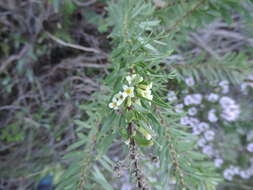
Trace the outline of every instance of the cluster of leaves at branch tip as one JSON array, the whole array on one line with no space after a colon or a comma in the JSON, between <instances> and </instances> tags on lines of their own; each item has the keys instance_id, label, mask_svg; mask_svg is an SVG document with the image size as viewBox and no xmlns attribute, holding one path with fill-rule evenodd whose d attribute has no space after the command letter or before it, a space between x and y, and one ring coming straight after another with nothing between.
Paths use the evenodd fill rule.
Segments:
<instances>
[{"instance_id":1,"label":"cluster of leaves at branch tip","mask_svg":"<svg viewBox=\"0 0 253 190\"><path fill-rule=\"evenodd\" d=\"M145 81L143 77L138 74L133 73L135 74L129 74L129 75L125 77L125 84L122 86L123 90L114 95L111 102L109 104L109 108L110 108L120 113L125 113L126 115L126 119L128 123L132 122L136 120L138 121L138 119L135 115L134 113L139 111L134 109L138 106L141 110L142 104L145 101L147 101L149 106L151 105L151 101L153 100L152 89L152 82L146 80ZM152 136L145 128L138 126L137 129L137 134L135 131L132 135L135 139L138 144L143 145L153 145ZM122 132L122 136L127 139L124 143L129 144L130 140L130 138L126 130ZM150 130L152 130L153 129L149 126Z\"/></svg>"}]
</instances>

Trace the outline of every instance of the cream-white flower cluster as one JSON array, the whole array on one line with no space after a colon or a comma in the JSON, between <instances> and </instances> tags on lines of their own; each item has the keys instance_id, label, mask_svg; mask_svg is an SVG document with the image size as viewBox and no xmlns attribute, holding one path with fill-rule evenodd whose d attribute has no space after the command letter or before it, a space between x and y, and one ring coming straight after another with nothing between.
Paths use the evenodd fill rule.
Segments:
<instances>
[{"instance_id":1,"label":"cream-white flower cluster","mask_svg":"<svg viewBox=\"0 0 253 190\"><path fill-rule=\"evenodd\" d=\"M129 107L131 106L133 102L140 104L140 100L137 95L139 95L149 100L151 100L153 99L152 90L151 92L152 86L152 82L147 84L147 82L142 79L144 78L137 74L127 75L126 78L127 84L123 85L123 91L121 91L114 95L114 96L111 103L109 103L109 108L116 110L118 110L121 105L125 102L126 102L126 106Z\"/></svg>"}]
</instances>

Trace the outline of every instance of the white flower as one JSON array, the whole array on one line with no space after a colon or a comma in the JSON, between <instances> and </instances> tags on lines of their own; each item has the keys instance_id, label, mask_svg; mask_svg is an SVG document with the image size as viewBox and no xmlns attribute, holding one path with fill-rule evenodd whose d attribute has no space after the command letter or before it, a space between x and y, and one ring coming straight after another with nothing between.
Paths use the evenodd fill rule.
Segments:
<instances>
[{"instance_id":1,"label":"white flower","mask_svg":"<svg viewBox=\"0 0 253 190\"><path fill-rule=\"evenodd\" d=\"M152 137L148 132L145 136L145 137L147 140L151 140L152 138Z\"/></svg>"},{"instance_id":2,"label":"white flower","mask_svg":"<svg viewBox=\"0 0 253 190\"><path fill-rule=\"evenodd\" d=\"M208 141L212 141L213 140L215 135L214 131L210 130L209 130L205 132L204 135L205 139Z\"/></svg>"},{"instance_id":3,"label":"white flower","mask_svg":"<svg viewBox=\"0 0 253 190\"><path fill-rule=\"evenodd\" d=\"M249 152L253 152L253 143L251 143L247 145L247 149Z\"/></svg>"},{"instance_id":4,"label":"white flower","mask_svg":"<svg viewBox=\"0 0 253 190\"><path fill-rule=\"evenodd\" d=\"M185 79L185 82L187 86L194 86L195 84L195 82L193 78L191 77L189 77Z\"/></svg>"},{"instance_id":5,"label":"white flower","mask_svg":"<svg viewBox=\"0 0 253 190\"><path fill-rule=\"evenodd\" d=\"M126 79L129 85L131 85L133 81L136 77L138 75L134 74L132 75L130 75L126 76Z\"/></svg>"},{"instance_id":6,"label":"white flower","mask_svg":"<svg viewBox=\"0 0 253 190\"><path fill-rule=\"evenodd\" d=\"M147 84L147 89L145 90L151 90L153 85L152 81L151 84L150 82L148 86Z\"/></svg>"},{"instance_id":7,"label":"white flower","mask_svg":"<svg viewBox=\"0 0 253 190\"><path fill-rule=\"evenodd\" d=\"M188 114L191 116L193 116L197 114L197 110L196 107L192 107L188 110Z\"/></svg>"},{"instance_id":8,"label":"white flower","mask_svg":"<svg viewBox=\"0 0 253 190\"><path fill-rule=\"evenodd\" d=\"M224 160L220 158L216 158L214 161L214 163L215 167L220 168L221 166L224 162Z\"/></svg>"},{"instance_id":9,"label":"white flower","mask_svg":"<svg viewBox=\"0 0 253 190\"><path fill-rule=\"evenodd\" d=\"M175 92L173 91L169 91L167 95L167 97L168 101L172 101L177 100L177 97Z\"/></svg>"},{"instance_id":10,"label":"white flower","mask_svg":"<svg viewBox=\"0 0 253 190\"><path fill-rule=\"evenodd\" d=\"M215 109L211 109L208 113L208 120L211 122L217 122L218 120L218 119L215 113L217 111Z\"/></svg>"},{"instance_id":11,"label":"white flower","mask_svg":"<svg viewBox=\"0 0 253 190\"><path fill-rule=\"evenodd\" d=\"M114 101L110 103L109 104L109 108L116 110L118 109L118 103Z\"/></svg>"},{"instance_id":12,"label":"white flower","mask_svg":"<svg viewBox=\"0 0 253 190\"><path fill-rule=\"evenodd\" d=\"M207 100L211 102L215 102L219 99L219 95L214 93L210 93L207 97Z\"/></svg>"},{"instance_id":13,"label":"white flower","mask_svg":"<svg viewBox=\"0 0 253 190\"><path fill-rule=\"evenodd\" d=\"M150 88L152 87L147 87L145 90L141 89L137 89L137 92L140 93L141 96L148 99L148 100L152 100L153 98L152 92Z\"/></svg>"},{"instance_id":14,"label":"white flower","mask_svg":"<svg viewBox=\"0 0 253 190\"><path fill-rule=\"evenodd\" d=\"M123 86L124 92L126 95L126 96L133 97L134 97L134 87L130 87L126 85Z\"/></svg>"},{"instance_id":15,"label":"white flower","mask_svg":"<svg viewBox=\"0 0 253 190\"><path fill-rule=\"evenodd\" d=\"M127 96L126 93L122 92L120 92L113 97L113 102L117 102L119 106L120 105L123 103Z\"/></svg>"}]
</instances>

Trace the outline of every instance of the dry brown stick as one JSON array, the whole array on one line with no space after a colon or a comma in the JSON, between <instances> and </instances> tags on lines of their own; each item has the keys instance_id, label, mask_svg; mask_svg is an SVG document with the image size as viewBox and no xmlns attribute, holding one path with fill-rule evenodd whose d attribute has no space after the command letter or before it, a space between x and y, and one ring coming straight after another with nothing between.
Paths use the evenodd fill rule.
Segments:
<instances>
[{"instance_id":1,"label":"dry brown stick","mask_svg":"<svg viewBox=\"0 0 253 190\"><path fill-rule=\"evenodd\" d=\"M1 63L0 69L0 73L6 70L11 63L18 60L19 59L20 59L27 53L30 48L30 44L25 44L19 53L11 56L6 60Z\"/></svg>"},{"instance_id":2,"label":"dry brown stick","mask_svg":"<svg viewBox=\"0 0 253 190\"><path fill-rule=\"evenodd\" d=\"M78 0L72 0L76 5L81 6L88 6L93 4L96 3L97 0L91 0L87 2L81 2Z\"/></svg>"},{"instance_id":3,"label":"dry brown stick","mask_svg":"<svg viewBox=\"0 0 253 190\"><path fill-rule=\"evenodd\" d=\"M63 46L72 48L87 52L90 52L98 54L104 54L105 56L105 53L100 50L94 49L96 48L85 47L80 45L74 44L69 43L64 41L48 32L45 33L50 37L48 38L50 38L56 42Z\"/></svg>"},{"instance_id":4,"label":"dry brown stick","mask_svg":"<svg viewBox=\"0 0 253 190\"><path fill-rule=\"evenodd\" d=\"M132 162L131 167L133 170L133 172L137 182L137 185L138 189L143 190L150 190L150 188L149 188L144 175L139 165L139 162L137 148L136 143L133 137L132 136L134 129L133 124L131 123L129 123L127 129L130 140L129 149L129 153L130 159Z\"/></svg>"}]
</instances>

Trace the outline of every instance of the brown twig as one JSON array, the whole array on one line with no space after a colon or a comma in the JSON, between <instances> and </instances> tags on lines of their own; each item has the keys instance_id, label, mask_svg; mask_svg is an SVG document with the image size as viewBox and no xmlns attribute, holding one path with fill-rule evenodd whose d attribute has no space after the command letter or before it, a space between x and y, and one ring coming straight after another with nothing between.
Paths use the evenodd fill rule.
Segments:
<instances>
[{"instance_id":1,"label":"brown twig","mask_svg":"<svg viewBox=\"0 0 253 190\"><path fill-rule=\"evenodd\" d=\"M144 176L142 170L139 165L139 160L138 156L137 147L134 138L132 136L134 129L134 127L132 123L129 123L127 129L130 140L129 148L129 152L130 160L132 161L131 166L132 171L133 169L133 173L136 179L137 183L137 187L141 190L150 190L150 188L148 186Z\"/></svg>"},{"instance_id":2,"label":"brown twig","mask_svg":"<svg viewBox=\"0 0 253 190\"><path fill-rule=\"evenodd\" d=\"M86 6L92 5L92 4L96 3L97 0L91 0L87 2L81 2L78 0L72 0L76 5L85 7Z\"/></svg>"},{"instance_id":3,"label":"brown twig","mask_svg":"<svg viewBox=\"0 0 253 190\"><path fill-rule=\"evenodd\" d=\"M97 54L101 54L105 55L105 53L100 50L94 48L86 47L80 45L68 43L55 36L48 32L45 33L50 37L48 38L50 38L59 44L63 46L72 48L87 52L89 52Z\"/></svg>"},{"instance_id":4,"label":"brown twig","mask_svg":"<svg viewBox=\"0 0 253 190\"><path fill-rule=\"evenodd\" d=\"M28 44L25 44L19 53L14 55L10 56L7 60L3 61L0 67L0 73L6 70L11 63L20 59L27 53L30 48L30 44L26 43Z\"/></svg>"}]
</instances>

